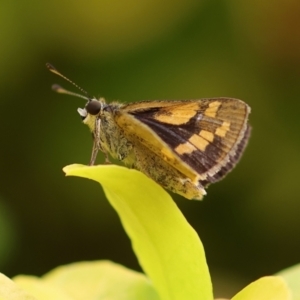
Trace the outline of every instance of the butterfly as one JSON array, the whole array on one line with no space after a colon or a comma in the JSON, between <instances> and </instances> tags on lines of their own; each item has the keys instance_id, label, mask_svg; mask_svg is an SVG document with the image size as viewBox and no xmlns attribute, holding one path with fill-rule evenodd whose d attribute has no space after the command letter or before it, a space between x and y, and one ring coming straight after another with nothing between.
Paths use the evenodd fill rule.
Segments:
<instances>
[{"instance_id":1,"label":"butterfly","mask_svg":"<svg viewBox=\"0 0 300 300\"><path fill-rule=\"evenodd\" d=\"M94 165L99 151L103 152L105 156L105 162L109 163L109 156L122 161L127 166L141 171L165 188L188 199L202 199L206 193L205 189L209 184L219 181L237 164L247 144L250 134L251 128L248 123L248 119L251 109L246 103L238 99L230 98L213 98L192 100L162 101L146 101L124 104L118 102L106 103L104 98L97 99L89 96L86 92L60 73L52 65L46 64L49 70L70 82L80 89L86 96L79 95L68 91L57 85L52 86L56 92L78 96L87 100L85 107L77 110L84 124L88 125L93 137L93 147L89 165Z\"/></svg>"}]
</instances>

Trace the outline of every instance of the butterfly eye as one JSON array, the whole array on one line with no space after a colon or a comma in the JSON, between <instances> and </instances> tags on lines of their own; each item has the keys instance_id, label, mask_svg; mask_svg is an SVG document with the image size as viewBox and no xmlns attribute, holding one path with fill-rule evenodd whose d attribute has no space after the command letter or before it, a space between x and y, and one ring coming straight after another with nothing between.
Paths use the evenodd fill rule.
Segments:
<instances>
[{"instance_id":1,"label":"butterfly eye","mask_svg":"<svg viewBox=\"0 0 300 300\"><path fill-rule=\"evenodd\" d=\"M86 104L85 108L87 112L88 113L92 115L97 115L100 111L102 107L102 105L99 101L95 100L91 100Z\"/></svg>"}]
</instances>

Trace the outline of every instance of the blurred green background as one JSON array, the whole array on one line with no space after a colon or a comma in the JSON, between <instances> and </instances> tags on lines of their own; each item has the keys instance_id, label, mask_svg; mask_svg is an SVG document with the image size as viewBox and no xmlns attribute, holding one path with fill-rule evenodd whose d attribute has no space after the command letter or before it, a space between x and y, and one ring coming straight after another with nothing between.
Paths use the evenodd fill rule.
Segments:
<instances>
[{"instance_id":1,"label":"blurred green background","mask_svg":"<svg viewBox=\"0 0 300 300\"><path fill-rule=\"evenodd\" d=\"M0 237L0 271L10 276L22 273L40 275L58 265L82 260L109 259L140 271L129 241L116 214L106 200L101 189L96 183L78 178L65 178L61 168L72 163L88 163L93 143L88 128L82 125L76 109L85 105L83 100L53 93L50 88L53 83L58 83L69 89L77 91L66 82L50 73L45 67L45 62L51 62L64 74L87 90L90 94L124 102L157 99L193 99L222 96L241 98L253 108L250 119L253 129L251 140L240 164L225 180L210 187L203 202L191 201L175 196L175 200L187 219L199 234L204 244L217 296L231 296L250 281L300 262L300 184L299 180L300 76L300 4L299 0L249 1L232 0L140 1L135 0L119 1L14 1L2 0L0 12L0 77L1 132Z\"/></svg>"}]
</instances>

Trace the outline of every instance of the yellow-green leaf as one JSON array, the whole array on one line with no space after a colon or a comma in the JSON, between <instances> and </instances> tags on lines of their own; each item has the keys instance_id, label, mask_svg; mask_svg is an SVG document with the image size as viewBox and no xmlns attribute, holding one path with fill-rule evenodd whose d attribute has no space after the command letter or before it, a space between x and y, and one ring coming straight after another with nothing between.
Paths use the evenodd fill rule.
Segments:
<instances>
[{"instance_id":1,"label":"yellow-green leaf","mask_svg":"<svg viewBox=\"0 0 300 300\"><path fill-rule=\"evenodd\" d=\"M282 271L276 274L277 275L283 277L287 284L291 290L293 294L293 300L300 300L300 264L296 264L298 265L293 266Z\"/></svg>"},{"instance_id":2,"label":"yellow-green leaf","mask_svg":"<svg viewBox=\"0 0 300 300\"><path fill-rule=\"evenodd\" d=\"M159 300L157 294L149 280L142 274L128 269L120 265L107 261L92 261L90 262L80 262L58 267L48 273L41 278L30 276L17 276L14 280L18 285L32 294L38 299L45 300L90 300L94 299L117 300L132 300L136 299L151 300Z\"/></svg>"},{"instance_id":3,"label":"yellow-green leaf","mask_svg":"<svg viewBox=\"0 0 300 300\"><path fill-rule=\"evenodd\" d=\"M37 300L37 298L35 298L16 284L10 279L4 275L0 273L0 300Z\"/></svg>"},{"instance_id":4,"label":"yellow-green leaf","mask_svg":"<svg viewBox=\"0 0 300 300\"><path fill-rule=\"evenodd\" d=\"M235 296L231 300L291 300L293 299L290 291L285 281L281 277L277 276L269 276L267 277L263 277L250 284L241 291Z\"/></svg>"},{"instance_id":5,"label":"yellow-green leaf","mask_svg":"<svg viewBox=\"0 0 300 300\"><path fill-rule=\"evenodd\" d=\"M213 298L210 277L202 244L197 234L188 223L167 192L157 184L140 172L115 165L88 166L78 165L72 165L63 169L67 175L79 176L95 180L101 184L108 199L117 212L127 233L131 240L133 248L143 269L153 283L162 300L204 300Z\"/></svg>"}]
</instances>

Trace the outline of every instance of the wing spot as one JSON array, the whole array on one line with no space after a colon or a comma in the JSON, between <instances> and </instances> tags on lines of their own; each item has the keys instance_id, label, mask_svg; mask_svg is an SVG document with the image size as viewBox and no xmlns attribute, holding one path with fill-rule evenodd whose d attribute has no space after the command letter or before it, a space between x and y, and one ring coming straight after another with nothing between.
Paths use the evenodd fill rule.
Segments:
<instances>
[{"instance_id":1,"label":"wing spot","mask_svg":"<svg viewBox=\"0 0 300 300\"><path fill-rule=\"evenodd\" d=\"M225 121L224 121L221 126L216 129L215 134L221 137L225 137L227 132L228 132L230 128L230 124L232 123Z\"/></svg>"},{"instance_id":2,"label":"wing spot","mask_svg":"<svg viewBox=\"0 0 300 300\"><path fill-rule=\"evenodd\" d=\"M191 143L187 142L185 143L180 144L175 148L175 152L179 154L179 155L188 154L192 153L192 152L197 150Z\"/></svg>"},{"instance_id":3,"label":"wing spot","mask_svg":"<svg viewBox=\"0 0 300 300\"><path fill-rule=\"evenodd\" d=\"M160 121L158 122L174 125L181 125L185 124L191 120L197 113L197 111L199 108L199 104L194 102L189 102L187 103L179 103L177 106L173 107L169 107L161 108L154 116L155 120Z\"/></svg>"},{"instance_id":4,"label":"wing spot","mask_svg":"<svg viewBox=\"0 0 300 300\"><path fill-rule=\"evenodd\" d=\"M215 117L219 109L219 107L221 104L221 102L219 101L213 101L215 102L211 102L206 110L205 109L204 115L210 117Z\"/></svg>"},{"instance_id":5,"label":"wing spot","mask_svg":"<svg viewBox=\"0 0 300 300\"><path fill-rule=\"evenodd\" d=\"M199 134L199 135L205 139L210 142L213 142L214 138L214 134L211 132L205 130L201 130Z\"/></svg>"},{"instance_id":6,"label":"wing spot","mask_svg":"<svg viewBox=\"0 0 300 300\"><path fill-rule=\"evenodd\" d=\"M209 143L207 140L200 136L196 134L194 134L189 138L189 142L194 145L197 149L202 151L204 152Z\"/></svg>"}]
</instances>

